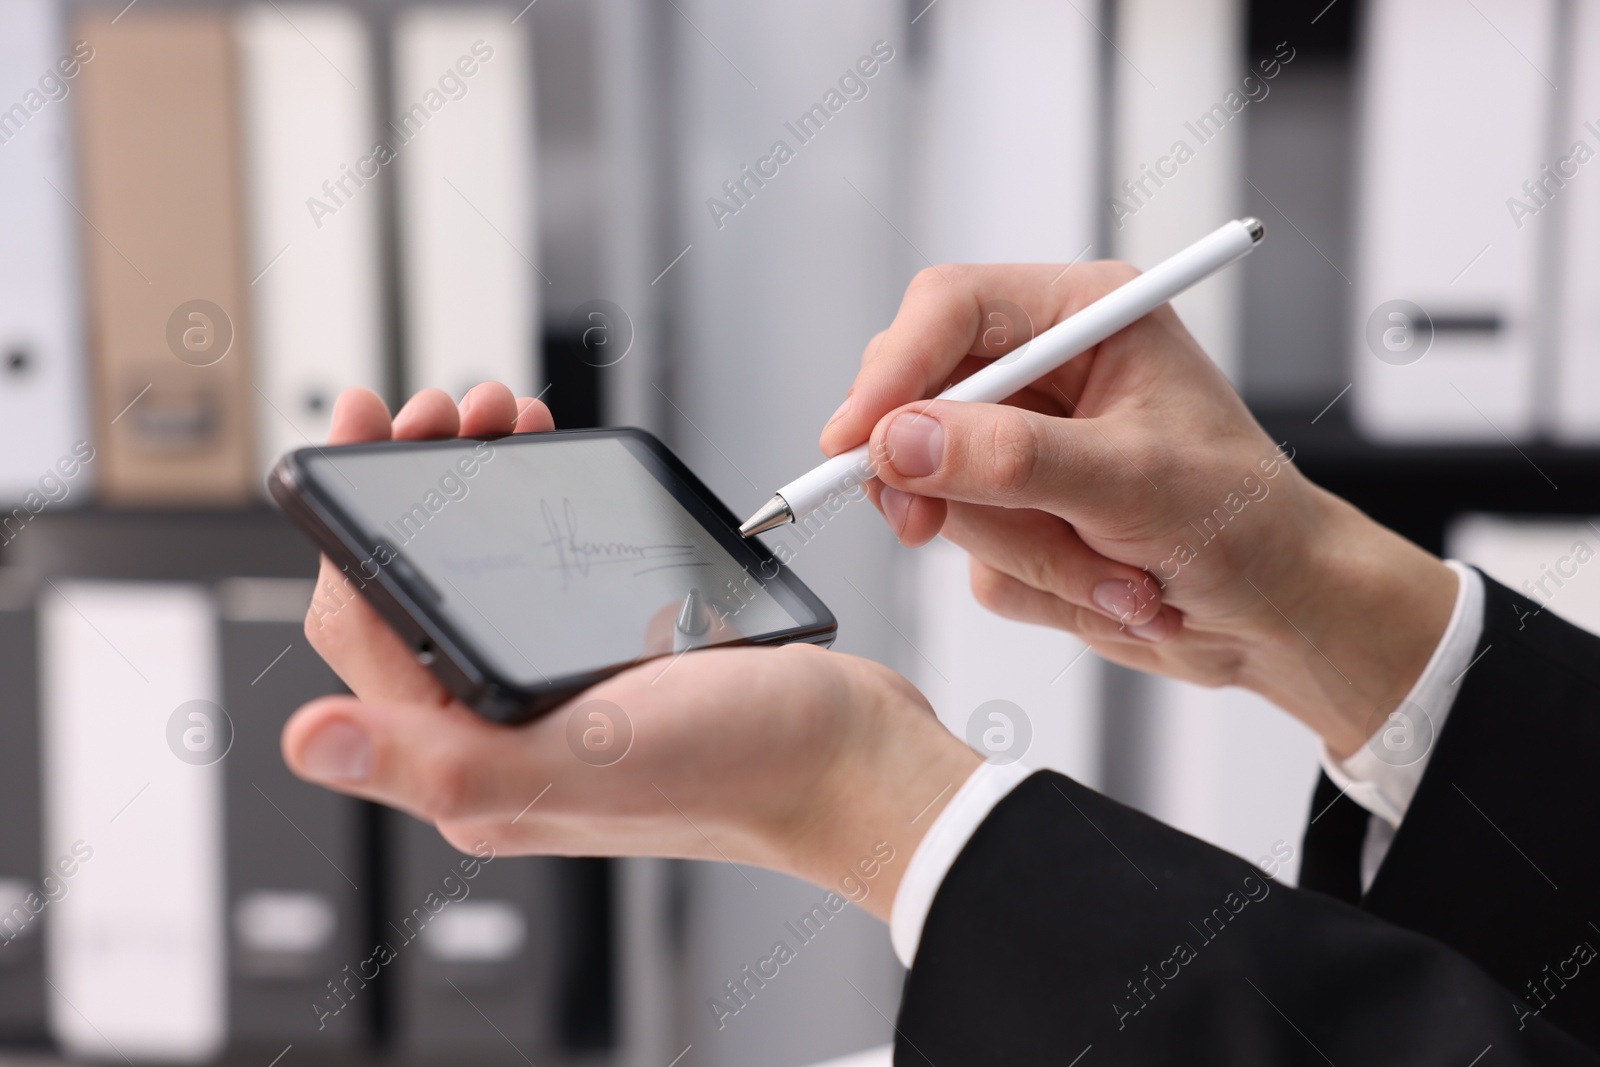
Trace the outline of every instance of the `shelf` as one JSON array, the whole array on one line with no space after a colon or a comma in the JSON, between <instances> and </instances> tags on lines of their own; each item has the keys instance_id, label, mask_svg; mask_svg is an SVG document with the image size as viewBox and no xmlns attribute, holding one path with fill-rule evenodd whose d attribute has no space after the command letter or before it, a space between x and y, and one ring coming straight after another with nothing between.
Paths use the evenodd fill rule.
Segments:
<instances>
[{"instance_id":1,"label":"shelf","mask_svg":"<svg viewBox=\"0 0 1600 1067\"><path fill-rule=\"evenodd\" d=\"M255 507L228 509L136 509L90 508L55 510L47 508L15 534L0 552L3 562L45 575L118 580L171 581L218 581L233 577L287 577L312 579L316 574L318 554L310 543L282 514L264 503Z\"/></svg>"},{"instance_id":2,"label":"shelf","mask_svg":"<svg viewBox=\"0 0 1600 1067\"><path fill-rule=\"evenodd\" d=\"M1262 408L1255 413L1270 436L1294 449L1295 464L1311 479L1431 551L1442 552L1446 528L1459 514L1476 511L1527 516L1600 516L1600 447L1571 448L1544 442L1391 445L1375 443L1361 437L1337 408L1317 418L1318 412Z\"/></svg>"}]
</instances>

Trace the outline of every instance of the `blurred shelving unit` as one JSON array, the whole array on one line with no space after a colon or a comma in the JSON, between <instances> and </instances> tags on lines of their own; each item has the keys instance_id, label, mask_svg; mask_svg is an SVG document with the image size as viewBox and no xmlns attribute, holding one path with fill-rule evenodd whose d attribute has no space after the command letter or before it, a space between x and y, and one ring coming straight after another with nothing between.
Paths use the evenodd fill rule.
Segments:
<instances>
[{"instance_id":1,"label":"blurred shelving unit","mask_svg":"<svg viewBox=\"0 0 1600 1067\"><path fill-rule=\"evenodd\" d=\"M1433 553L1445 553L1449 525L1467 511L1531 517L1562 516L1590 518L1600 514L1600 449L1567 447L1544 443L1489 445L1374 445L1331 412L1312 425L1316 412L1257 408L1257 417L1275 440L1290 442L1296 449L1295 462L1308 477Z\"/></svg>"},{"instance_id":2,"label":"blurred shelving unit","mask_svg":"<svg viewBox=\"0 0 1600 1067\"><path fill-rule=\"evenodd\" d=\"M1457 400L1474 426L1460 439L1377 440L1358 416L1356 393L1374 387L1360 360L1389 373L1386 388L1447 389L1446 384L1396 376L1408 367L1383 365L1362 338L1371 307L1364 306L1361 246L1363 196L1381 196L1386 210L1438 215L1440 203L1461 207L1451 241L1466 244L1458 270L1480 246L1529 238L1515 229L1501 199L1527 193L1514 187L1485 193L1470 168L1504 140L1492 131L1474 134L1446 168L1432 169L1450 142L1417 108L1449 106L1434 89L1425 102L1407 101L1414 120L1401 142L1374 145L1365 107L1388 107L1406 86L1388 63L1387 97L1367 83L1363 56L1392 54L1399 43L1371 38L1400 18L1415 31L1405 44L1417 57L1449 52L1452 34L1470 34L1472 47L1524 81L1543 84L1495 28L1517 35L1523 26L1551 26L1582 48L1589 14L1582 6L1553 1L1534 14L1491 6L1462 20L1432 0L1354 0L1272 3L1256 0L1239 31L1246 74L1261 58L1293 54L1274 78L1249 86L1257 95L1242 111L1243 132L1242 211L1265 220L1270 240L1240 269L1238 351L1221 360L1269 434L1290 448L1305 475L1430 551L1449 555L1461 517L1481 513L1535 523L1569 520L1558 528L1599 547L1600 532L1585 524L1600 512L1600 448L1555 440L1553 421L1541 415L1534 430L1505 423L1508 436ZM1199 836L1253 858L1277 836L1294 844L1302 831L1318 754L1315 739L1249 693L1200 689L1108 668L1106 683L1105 789ZM1537 105L1517 122L1535 126L1554 152L1570 137L1594 138L1579 125L1595 102L1583 78L1572 79L1582 101ZM1573 350L1583 339L1518 321L1519 335L1538 339L1537 363L1549 369L1564 343L1565 374L1600 361L1600 351ZM1473 314L1464 295L1436 311L1442 337L1454 344L1463 330L1505 328L1495 314ZM1547 286L1577 307L1592 301L1591 285L1579 278ZM1404 154L1413 180L1381 183L1386 159ZM1449 275L1412 278L1418 291L1452 293ZM1559 194L1573 203L1593 203L1600 189L1584 194L1580 176ZM1496 573L1515 586L1546 562L1510 553L1530 573ZM1426 256L1387 274L1400 291L1385 296L1408 298L1406 273ZM1529 55L1560 56L1562 42L1523 43ZM1588 249L1594 242L1569 228L1568 245ZM1590 217L1579 207L1567 207L1574 221ZM1195 100L1189 111L1198 115L1211 101ZM1494 302L1491 287L1472 299ZM1115 196L1120 173L1107 182Z\"/></svg>"},{"instance_id":3,"label":"blurred shelving unit","mask_svg":"<svg viewBox=\"0 0 1600 1067\"><path fill-rule=\"evenodd\" d=\"M217 640L168 650L241 716L222 767L222 856L203 842L174 842L226 887L193 915L200 947L157 962L199 976L220 959L229 989L206 1005L173 1003L224 1035L208 1062L265 1064L293 1049L292 1063L527 1062L606 1067L671 1060L672 1024L642 1024L621 980L670 985L667 882L605 859L502 858L454 914L503 932L492 961L474 962L470 937L447 951L436 929L410 955L439 951L438 975L476 993L466 1005L390 968L368 983L347 973L411 906L416 877L455 862L431 829L370 804L336 800L287 774L277 750L280 724L299 702L342 687L311 650L302 629L318 559L303 537L257 493L229 491L175 506L133 494L113 508L78 474L51 482L56 437L39 434L28 448L7 449L16 492L0 541L0 562L7 579L6 624L34 628L33 598L56 598L95 641L96 613L76 611L78 592L181 592L206 615ZM170 390L137 431L168 435L136 457L157 471L166 454L221 430L236 448L260 450L251 469L266 469L273 451L322 436L336 389L359 381L398 402L409 332L401 308L407 227L387 163L358 181L360 147L401 136L386 117L417 118L390 56L398 10L385 2L205 4L22 0L0 20L22 19L23 36L7 41L6 114L0 126L7 188L38 189L64 212L60 234L43 234L47 209L5 254L49 240L51 256L7 264L8 300L0 302L1 383L16 432L93 388L89 357L60 324L81 314L89 345L103 344L105 327L86 280L57 278L60 255L93 244L112 272L128 268L136 314L168 312L140 306L138 252L122 235L140 219L109 220L83 198L85 165L113 175L139 148L74 124L86 98L139 110L140 77L124 63L123 41L158 47L161 33L202 33L211 46L188 58L236 81L240 100L214 102L232 128L201 146L217 175L241 169L238 196L278 198L250 233L250 247L223 250L248 264L248 299L273 314L267 343L247 353L259 322L237 307L235 359L278 357L243 402L273 431L257 436L237 403L220 429L203 391ZM490 327L498 376L543 383L560 426L600 423L601 373L568 304L597 294L598 207L583 195L598 165L592 116L599 48L587 4L546 4L536 10L442 3L406 33L415 53L445 47L416 91L426 111L484 101L486 81L461 72L454 57L492 37L509 77L488 122L530 123L541 132L539 156L566 182L534 182L532 147L493 137L507 168L476 159L473 177L530 202L526 232L508 250L506 211L481 223L472 254L488 261L511 255L524 270L497 272L528 291L507 297L481 284L450 300L457 313L498 314L485 300L519 304L534 337ZM5 940L29 939L0 959L6 998L3 1062L44 1063L71 1010L44 987L64 948L64 914L95 895L66 892L17 933L9 910ZM0 724L16 758L33 761L40 746L28 724L54 684L28 671L0 687ZM6 909L56 856L23 833L2 838ZM557 254L570 268L557 305L542 301L534 262ZM319 244L306 196L345 214L334 245ZM146 760L145 746L85 753L88 773ZM55 425L94 444L89 476L103 469L112 429ZM140 714L139 682L122 694L107 678L104 713ZM44 784L7 816L51 826ZM195 1059L178 1041L137 1048L120 1038L140 1060ZM134 914L106 914L118 937L160 941ZM336 982L351 1001L323 1033L313 1010L319 996L334 1006ZM130 79L110 93L85 94L83 76ZM104 1036L75 1052L116 1059L118 1041ZM162 774L217 774L172 762L158 736ZM195 373L153 345L152 376L170 360L178 375ZM124 410L102 412L120 435L136 417ZM460 230L459 203L442 199L441 217ZM73 32L98 34L99 50L73 47ZM143 983L156 992L173 973L156 967ZM126 869L118 875L160 880L163 871ZM207 210L231 212L226 195Z\"/></svg>"},{"instance_id":4,"label":"blurred shelving unit","mask_svg":"<svg viewBox=\"0 0 1600 1067\"><path fill-rule=\"evenodd\" d=\"M1376 442L1360 428L1352 407L1352 361L1377 358L1360 348L1361 327L1370 309L1356 306L1352 283L1359 202L1356 179L1365 146L1361 143L1359 64L1363 40L1380 0L1347 0L1336 5L1255 3L1251 6L1250 51L1255 55L1287 40L1301 52L1248 129L1249 210L1267 221L1276 246L1245 263L1243 394L1271 436L1295 448L1297 465L1314 480L1431 551L1443 552L1451 520L1469 510L1529 516L1592 516L1600 513L1600 447L1559 443L1548 431L1505 435L1486 423L1467 441ZM1491 216L1503 224L1505 208L1496 200L1463 225ZM1394 197L1433 195L1425 189L1395 189ZM1426 1L1388 5L1427 12ZM1575 113L1563 117L1581 134ZM1485 241L1503 237L1485 226ZM1583 357L1600 364L1600 350ZM1507 49L1510 64L1525 63Z\"/></svg>"},{"instance_id":5,"label":"blurred shelving unit","mask_svg":"<svg viewBox=\"0 0 1600 1067\"><path fill-rule=\"evenodd\" d=\"M1361 58L1376 6L1402 3L1426 16L1428 0L1214 0L1178 12L1154 0L1100 0L1075 10L1046 0L997 0L987 6L884 0L789 12L714 0L543 0L470 11L530 47L534 160L516 160L537 204L508 233L475 235L523 275L533 336L500 353L552 406L558 426L636 423L660 434L736 504L810 457L810 436L846 388L863 342L893 314L903 283L927 263L966 259L1155 258L1234 212L1262 217L1272 238L1237 274L1181 303L1261 421L1309 477L1433 552L1445 552L1463 514L1587 520L1600 514L1600 446L1557 443L1546 431L1461 442L1376 442L1354 415L1361 324L1359 166L1365 154ZM887 1039L901 973L878 926L864 918L805 961L810 970L719 1037L705 1002L813 891L759 871L763 893L752 895L741 872L671 861L510 861L535 905L528 926L542 969L515 1042L462 1011L441 1021L423 1053L396 1044L410 1002L387 976L343 1018L360 1034L334 1047L294 1036L291 1063L494 1062L639 1067L801 1062ZM1005 696L1036 710L1034 762L1060 768L1250 859L1298 833L1316 766L1314 741L1250 695L1162 683L1087 659L1056 685L1084 648L1069 636L987 617L967 595L962 557L949 545L903 554L869 513L856 513L799 564L846 620L842 645L916 675L955 731L982 701ZM293 614L261 590L307 589L317 557L265 502L111 508L74 488L0 537L0 564L37 585L184 586L218 605L218 625L260 626L221 681L238 685L281 634L302 689L285 684L279 712L332 679L318 672ZM357 316L378 371L361 371L393 405L408 377L404 352L420 327L402 309L411 253L392 169L382 167L363 209L376 233L349 261L374 264L375 277L339 290L382 305ZM860 101L725 226L708 223L704 202L880 38L895 51ZM301 122L353 73L372 97L339 110L396 119L412 104L391 49L398 8L383 0L306 7L366 44L370 64L301 56L315 78L291 82ZM400 816L360 804L349 875L364 889L358 936L373 939L407 891L398 856L419 840ZM1145 163L1236 87L1251 100L1126 233L1109 205ZM46 342L0 336L0 387L21 382L71 336L61 307L25 295L64 264L30 257L0 295L53 316ZM67 15L223 18L248 2L27 0ZM0 1067L56 1064L44 1018L31 1006L0 1052ZM295 412L283 425L313 427L328 414L321 390L255 382ZM253 8L269 54L298 50L294 4ZM37 744L15 718L37 712L25 685L0 685L0 728L26 748ZM78 227L77 184L63 181L27 219ZM214 1063L264 1065L285 1050L234 1031ZM1577 42L1597 33L1593 5L1537 0ZM489 220L460 187L431 208L451 225ZM1582 365L1581 323L1536 334ZM80 82L23 132L40 134L81 104ZM275 760L275 727L239 731L263 769ZM36 878L38 856L0 857L0 885ZM47 403L8 393L14 438ZM32 627L31 601L5 596L6 626ZM1553 132L1600 111L1587 97L1550 120ZM325 945L311 953L319 983L345 964ZM1270 57L1282 68L1258 92L1242 81ZM1572 271L1587 270L1592 234L1567 248ZM243 281L288 254L256 248ZM310 790L278 767L261 788ZM78 380L51 379L61 397L90 387L87 365ZM259 80L251 108L272 111L271 77ZM1 109L26 93L30 76L5 82ZM274 901L301 918L318 913L303 897ZM1571 280L1558 288L1574 306L1595 296ZM296 208L257 230L270 236L301 218ZM256 607L238 608L239 580L256 584ZM293 121L262 144L297 145ZM1454 328L1492 326L1492 316L1456 317ZM11 851L37 849L22 833L0 840ZM1591 226L1593 196L1567 218ZM1014 99L1052 110L1044 127ZM24 157L7 144L0 167Z\"/></svg>"}]
</instances>

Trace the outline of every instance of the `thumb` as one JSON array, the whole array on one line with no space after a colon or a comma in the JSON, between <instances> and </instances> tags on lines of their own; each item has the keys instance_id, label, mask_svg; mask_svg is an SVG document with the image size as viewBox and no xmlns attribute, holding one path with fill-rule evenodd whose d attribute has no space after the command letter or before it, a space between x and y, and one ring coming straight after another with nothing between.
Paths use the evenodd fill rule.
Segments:
<instances>
[{"instance_id":1,"label":"thumb","mask_svg":"<svg viewBox=\"0 0 1600 1067\"><path fill-rule=\"evenodd\" d=\"M284 727L280 742L285 762L294 774L315 784L400 809L428 822L482 820L513 814L528 801L522 794L554 779L559 758L555 746L528 744L529 735L550 726L504 727L479 718L462 706L419 703L366 703L350 696L323 697L299 709Z\"/></svg>"},{"instance_id":2,"label":"thumb","mask_svg":"<svg viewBox=\"0 0 1600 1067\"><path fill-rule=\"evenodd\" d=\"M886 485L916 495L1010 508L1036 508L1064 516L1068 505L1090 504L1115 495L1125 466L1086 419L1054 417L1012 406L943 401L913 403L889 413L873 428L871 453L878 461L877 477Z\"/></svg>"}]
</instances>

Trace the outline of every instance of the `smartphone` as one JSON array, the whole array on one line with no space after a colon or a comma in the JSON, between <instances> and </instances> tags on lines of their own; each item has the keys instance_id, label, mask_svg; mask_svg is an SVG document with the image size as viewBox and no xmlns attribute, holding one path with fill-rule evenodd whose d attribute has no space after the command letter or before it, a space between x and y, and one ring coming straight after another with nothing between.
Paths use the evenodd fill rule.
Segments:
<instances>
[{"instance_id":1,"label":"smartphone","mask_svg":"<svg viewBox=\"0 0 1600 1067\"><path fill-rule=\"evenodd\" d=\"M616 428L299 449L283 457L267 480L272 498L342 571L341 589L319 588L311 613L319 618L337 612L352 595L364 596L453 694L489 720L522 722L644 659L711 645L832 644L837 622L821 601L757 540L740 537L736 516L656 438L640 429Z\"/></svg>"}]
</instances>

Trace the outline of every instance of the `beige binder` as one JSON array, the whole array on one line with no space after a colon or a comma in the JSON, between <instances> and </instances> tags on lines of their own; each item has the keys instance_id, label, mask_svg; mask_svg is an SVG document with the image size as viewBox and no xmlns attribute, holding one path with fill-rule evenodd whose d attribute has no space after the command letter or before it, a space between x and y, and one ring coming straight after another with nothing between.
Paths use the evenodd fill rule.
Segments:
<instances>
[{"instance_id":1,"label":"beige binder","mask_svg":"<svg viewBox=\"0 0 1600 1067\"><path fill-rule=\"evenodd\" d=\"M91 343L100 493L107 502L139 505L241 502L254 496L252 401L245 302L246 292L233 37L225 17L207 12L126 13L114 22L109 11L75 18L72 38L87 40L95 51L77 86L80 175L77 197L83 225Z\"/></svg>"}]
</instances>

